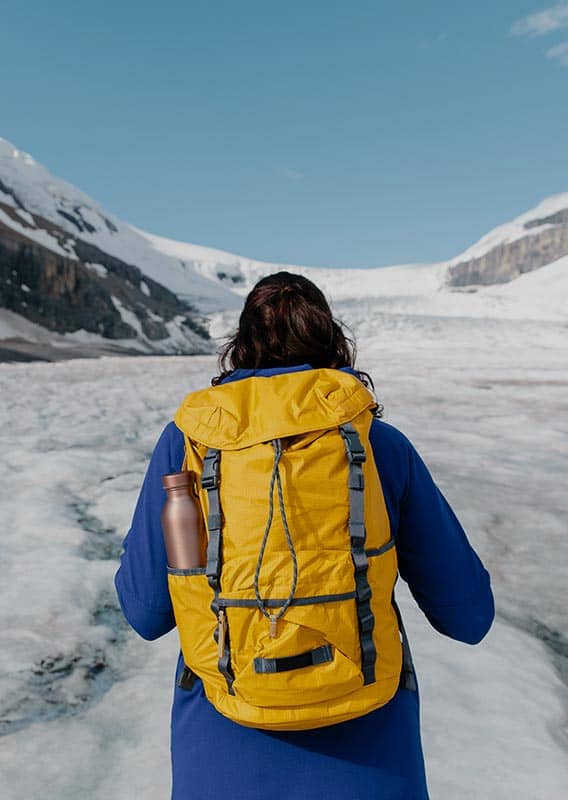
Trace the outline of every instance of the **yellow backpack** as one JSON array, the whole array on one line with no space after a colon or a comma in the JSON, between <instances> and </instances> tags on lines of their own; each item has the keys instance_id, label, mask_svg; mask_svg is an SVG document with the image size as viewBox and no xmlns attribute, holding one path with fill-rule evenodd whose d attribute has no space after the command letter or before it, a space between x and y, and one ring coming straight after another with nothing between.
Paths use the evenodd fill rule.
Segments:
<instances>
[{"instance_id":1,"label":"yellow backpack","mask_svg":"<svg viewBox=\"0 0 568 800\"><path fill-rule=\"evenodd\" d=\"M393 594L397 573L397 558L382 490L369 442L369 431L376 402L357 377L336 369L316 369L247 378L190 393L178 409L174 421L184 434L186 453L184 467L200 475L199 494L208 543L206 567L188 570L168 568L168 582L185 665L182 686L194 675L201 677L206 695L219 712L242 725L273 730L317 728L360 716L390 701L402 678L412 683L412 663Z\"/></svg>"}]
</instances>

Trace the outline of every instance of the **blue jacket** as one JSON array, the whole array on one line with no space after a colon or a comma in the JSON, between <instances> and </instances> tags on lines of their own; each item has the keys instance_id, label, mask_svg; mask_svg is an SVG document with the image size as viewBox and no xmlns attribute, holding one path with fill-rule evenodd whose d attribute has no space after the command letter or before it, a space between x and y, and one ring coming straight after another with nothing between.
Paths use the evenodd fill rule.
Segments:
<instances>
[{"instance_id":1,"label":"blue jacket","mask_svg":"<svg viewBox=\"0 0 568 800\"><path fill-rule=\"evenodd\" d=\"M428 798L419 725L419 693L402 687L387 705L355 720L320 729L295 732L269 732L243 727L220 715L206 699L199 679L190 692L176 686L184 664L180 651L174 678L174 695L171 720L172 800L309 800L323 798L327 800L424 800ZM396 543L400 573L429 622L442 634L473 645L481 640L489 629L495 614L488 573L467 540L465 532L412 444L398 429L376 418L371 426L371 442ZM125 618L141 637L152 641L176 627L167 584L166 559L159 516L165 497L160 476L180 470L184 456L183 436L172 421L164 428L151 457L114 581ZM226 380L237 380L255 375L267 376L293 370L312 369L308 365L258 370L236 370Z\"/></svg>"}]
</instances>

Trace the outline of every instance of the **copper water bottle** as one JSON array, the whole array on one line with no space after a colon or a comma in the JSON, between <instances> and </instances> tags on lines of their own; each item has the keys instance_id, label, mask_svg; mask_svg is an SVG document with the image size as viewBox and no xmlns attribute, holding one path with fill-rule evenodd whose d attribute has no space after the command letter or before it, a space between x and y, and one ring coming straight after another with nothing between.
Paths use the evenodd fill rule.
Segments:
<instances>
[{"instance_id":1,"label":"copper water bottle","mask_svg":"<svg viewBox=\"0 0 568 800\"><path fill-rule=\"evenodd\" d=\"M202 534L202 520L196 488L196 474L192 471L184 471L162 476L162 484L166 492L166 500L162 509L161 518L168 566L179 569L191 569L205 566L205 538Z\"/></svg>"}]
</instances>

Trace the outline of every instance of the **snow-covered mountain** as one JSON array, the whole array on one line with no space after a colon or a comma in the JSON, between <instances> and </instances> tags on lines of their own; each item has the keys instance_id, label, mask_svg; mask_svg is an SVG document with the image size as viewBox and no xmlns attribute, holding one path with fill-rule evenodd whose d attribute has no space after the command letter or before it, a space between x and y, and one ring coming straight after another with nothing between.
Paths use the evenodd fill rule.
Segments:
<instances>
[{"instance_id":1,"label":"snow-covered mountain","mask_svg":"<svg viewBox=\"0 0 568 800\"><path fill-rule=\"evenodd\" d=\"M456 258L448 262L448 282L455 286L465 286L473 284L485 285L510 281L519 275L547 265L568 254L568 192L546 198L534 208L511 221L494 229Z\"/></svg>"},{"instance_id":2,"label":"snow-covered mountain","mask_svg":"<svg viewBox=\"0 0 568 800\"><path fill-rule=\"evenodd\" d=\"M260 277L283 268L306 275L322 287L337 309L349 302L365 301L370 312L464 316L565 319L568 290L568 193L548 198L531 211L490 232L476 244L448 262L363 269L328 269L261 262L219 250L177 241L145 232L118 219L74 186L52 175L45 167L4 139L0 139L0 344L7 350L47 357L107 352L208 353L215 349L207 331L211 316L226 313L232 322L244 296Z\"/></svg>"},{"instance_id":3,"label":"snow-covered mountain","mask_svg":"<svg viewBox=\"0 0 568 800\"><path fill-rule=\"evenodd\" d=\"M558 229L549 223L531 228L530 222L538 218L541 208L547 204L564 202L568 213L568 193L547 199L532 211L487 235L494 237L492 245L482 256L477 256L476 247L481 248L488 236L458 257L447 262L409 264L367 269L341 269L295 266L262 262L173 240L139 231L158 250L191 264L196 271L244 297L261 277L284 268L302 274L317 283L328 297L339 316L349 307L360 303L368 313L412 314L457 317L568 320L568 239L565 247L539 249L540 235L568 235L568 224L559 224ZM496 251L502 253L503 263L508 258L509 279L504 280L505 266L498 280L488 281L482 270L481 278L471 269L472 281L462 283L461 272L485 258L488 264ZM511 259L510 254L513 249L523 255L516 261ZM520 224L527 224L524 235L518 229ZM533 254L532 262L526 255L531 246ZM235 313L226 316L234 323Z\"/></svg>"},{"instance_id":4,"label":"snow-covered mountain","mask_svg":"<svg viewBox=\"0 0 568 800\"><path fill-rule=\"evenodd\" d=\"M263 262L219 250L173 240L136 229L156 251L173 257L192 267L199 274L243 297L261 277L282 269L304 274L320 286L339 313L355 302L365 303L368 308L386 313L460 317L568 320L568 192L545 199L533 209L492 231L457 257L446 262L408 264L366 269L339 269L301 266ZM228 314L233 322L236 315Z\"/></svg>"},{"instance_id":5,"label":"snow-covered mountain","mask_svg":"<svg viewBox=\"0 0 568 800\"><path fill-rule=\"evenodd\" d=\"M206 278L179 260L158 252L134 229L103 209L93 200L70 184L57 178L31 157L5 140L0 140L0 334L4 347L29 353L26 342L41 346L32 348L33 354L49 358L61 355L107 352L206 353L215 349L207 330L206 312L234 306L238 300L230 291Z\"/></svg>"}]
</instances>

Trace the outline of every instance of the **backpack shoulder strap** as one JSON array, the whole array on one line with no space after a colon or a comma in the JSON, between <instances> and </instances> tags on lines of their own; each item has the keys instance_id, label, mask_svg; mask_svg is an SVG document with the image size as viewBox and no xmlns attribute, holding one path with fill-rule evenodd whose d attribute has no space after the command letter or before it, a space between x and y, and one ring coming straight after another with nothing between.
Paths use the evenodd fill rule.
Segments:
<instances>
[{"instance_id":1,"label":"backpack shoulder strap","mask_svg":"<svg viewBox=\"0 0 568 800\"><path fill-rule=\"evenodd\" d=\"M204 457L201 484L208 494L209 507L207 524L208 538L206 575L209 583L214 592L214 597L211 603L211 609L219 621L214 635L218 648L218 668L225 678L229 694L234 694L233 686L234 676L230 660L230 645L224 610L220 608L218 600L220 591L222 536L222 517L219 493L219 474L221 455L221 449L209 448Z\"/></svg>"},{"instance_id":2,"label":"backpack shoulder strap","mask_svg":"<svg viewBox=\"0 0 568 800\"><path fill-rule=\"evenodd\" d=\"M373 638L373 633L375 622L371 606L372 591L368 579L368 557L365 549L366 533L364 515L364 477L362 464L366 459L365 451L358 433L352 423L346 423L339 426L340 433L344 440L349 466L348 484L349 488L349 530L351 546L351 552L355 570L356 604L359 627L361 655L361 668L365 685L375 681L375 666L377 653Z\"/></svg>"}]
</instances>

